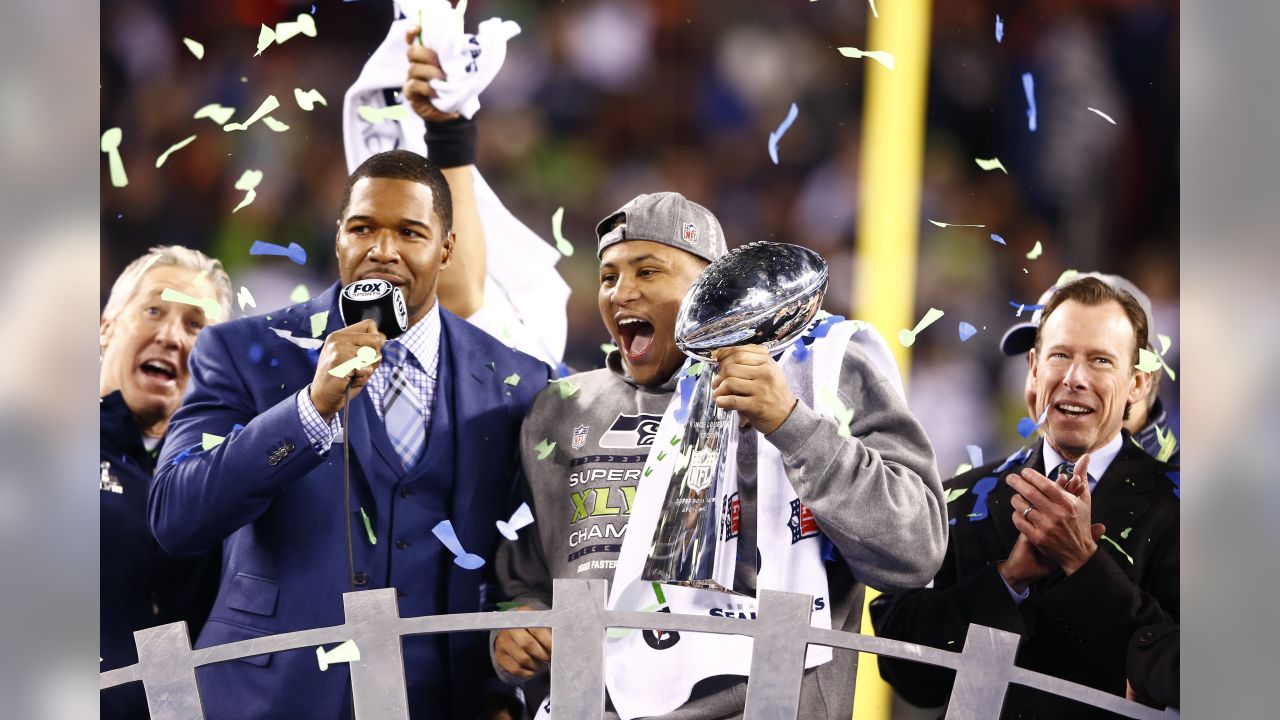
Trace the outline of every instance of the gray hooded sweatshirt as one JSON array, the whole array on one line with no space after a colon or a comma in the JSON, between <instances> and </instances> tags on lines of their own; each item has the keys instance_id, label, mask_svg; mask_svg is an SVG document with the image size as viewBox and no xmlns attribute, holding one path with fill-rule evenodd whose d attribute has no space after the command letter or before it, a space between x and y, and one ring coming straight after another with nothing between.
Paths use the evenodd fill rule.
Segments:
<instances>
[{"instance_id":1,"label":"gray hooded sweatshirt","mask_svg":"<svg viewBox=\"0 0 1280 720\"><path fill-rule=\"evenodd\" d=\"M835 558L826 562L833 627L856 632L860 627L863 583L884 592L925 586L942 564L947 542L947 513L934 453L925 433L893 386L854 340L845 349L838 397L854 413L849 437L840 437L835 419L823 416L801 400L787 419L765 438L782 453L786 474L802 504L810 509L822 533L835 546ZM503 595L540 610L550 607L553 578L598 578L611 581L647 455L681 373L659 386L640 386L624 370L617 350L608 355L605 368L568 377L580 390L567 399L554 384L538 395L522 429L521 460L526 482L523 489L536 521L514 542L501 543L494 565ZM852 712L857 653L838 650L831 661L804 673L799 717L848 720ZM738 458L741 517L735 589L755 593L755 454L758 431L740 430ZM706 679L695 688L689 701L666 717L678 720L707 720L742 716L746 692L745 677L726 676ZM524 685L531 708L546 691L546 672L527 681L504 673L494 662L499 677L511 684ZM540 461L536 447L543 442L556 444L550 455ZM811 390L795 388L797 397L812 397Z\"/></svg>"}]
</instances>

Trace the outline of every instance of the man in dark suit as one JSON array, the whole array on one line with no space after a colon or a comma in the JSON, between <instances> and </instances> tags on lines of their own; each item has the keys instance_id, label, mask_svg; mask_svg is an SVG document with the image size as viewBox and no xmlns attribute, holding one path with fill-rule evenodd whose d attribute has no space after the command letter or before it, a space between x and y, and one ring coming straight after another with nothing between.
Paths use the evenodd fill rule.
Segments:
<instances>
[{"instance_id":1,"label":"man in dark suit","mask_svg":"<svg viewBox=\"0 0 1280 720\"><path fill-rule=\"evenodd\" d=\"M402 616L480 611L484 602L486 574L458 567L432 530L448 519L465 550L489 557L497 544L496 522L512 510L520 423L534 397L550 378L546 365L508 348L438 305L436 284L454 249L450 190L438 167L414 152L392 151L370 157L348 179L335 241L341 281L310 301L259 317L236 320L204 331L191 354L192 394L173 418L149 505L151 525L162 547L178 555L224 546L220 591L197 648L343 622L342 592L395 586ZM209 666L197 673L208 718L346 718L350 683L344 664L319 673L314 650L305 649ZM477 716L489 667L486 633L416 636L403 639L410 711L413 718ZM386 280L402 289L408 310L409 330L389 341L370 319L343 328L338 302L340 286L369 278ZM348 378L329 373L367 347L377 351L381 361L350 374L349 422L343 416ZM351 445L350 496L345 498L341 442ZM208 450L201 448L205 434L226 438Z\"/></svg>"},{"instance_id":2,"label":"man in dark suit","mask_svg":"<svg viewBox=\"0 0 1280 720\"><path fill-rule=\"evenodd\" d=\"M1151 377L1135 368L1138 348L1147 346L1145 313L1131 296L1091 277L1062 286L1047 303L1031 355L1038 414L1044 412L1043 439L1010 460L974 469L947 482L952 527L945 561L932 587L877 599L872 609L874 627L880 636L961 651L969 624L976 623L1021 634L1017 665L1124 696L1128 642L1138 627L1179 617L1179 515L1175 483L1165 474L1173 469L1148 455L1121 428L1129 407L1145 400ZM949 670L881 657L881 675L907 700L924 708L946 704L955 675ZM1076 718L1113 717L1077 702L1020 686L1009 686L1001 718Z\"/></svg>"}]
</instances>

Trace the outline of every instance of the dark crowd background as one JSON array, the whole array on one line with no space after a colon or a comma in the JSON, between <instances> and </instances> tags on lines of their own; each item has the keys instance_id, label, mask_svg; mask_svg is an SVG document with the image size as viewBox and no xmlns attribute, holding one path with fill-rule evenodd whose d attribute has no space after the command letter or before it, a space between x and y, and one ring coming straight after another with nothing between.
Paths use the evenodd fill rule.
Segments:
<instances>
[{"instance_id":1,"label":"dark crowd background","mask_svg":"<svg viewBox=\"0 0 1280 720\"><path fill-rule=\"evenodd\" d=\"M908 396L935 444L944 477L967 458L965 445L980 445L990 459L1018 448L1025 360L1000 355L998 338L1016 319L1011 302L1031 304L1066 268L1120 273L1144 289L1154 302L1157 331L1174 339L1168 364L1179 368L1179 6L1175 0L977 0L933 3L915 318L934 306L947 313L914 344ZM639 192L674 189L709 207L723 223L731 247L758 239L797 243L819 250L832 264L827 310L850 315L859 188L876 180L859 174L864 61L844 58L837 46L867 47L868 4L858 0L571 0L560 2L471 0L466 29L493 15L517 21L524 31L510 42L504 68L481 98L479 168L510 211L550 241L552 212L565 207L564 233L577 250L557 266L570 286L568 363L577 370L602 366L601 343L609 341L597 314L594 222ZM342 96L388 31L391 0L292 2L245 0L212 3L114 0L101 4L101 128L121 126L128 187L112 188L102 161L101 301L125 264L155 243L180 243L221 257L237 286L249 287L262 313L283 305L300 282L316 293L338 275L332 248L338 201L346 175L341 126ZM270 93L281 99L274 117L292 128L276 134L259 123L245 132L228 132L191 114L210 102L233 106L240 121ZM294 38L254 56L259 25L292 19L313 12L319 35ZM254 240L307 248L307 265L247 253ZM232 184L249 167L265 173L254 203L232 215L243 194ZM765 145L793 101L800 110L780 144L780 165L771 164ZM1021 76L1034 74L1039 128L1029 133ZM329 104L304 113L293 101L293 88L319 89ZM1179 378L1160 391L1179 431ZM171 145L194 133L199 137L156 170L155 158ZM983 172L973 160L999 156L1009 173ZM925 219L986 225L985 229L936 228ZM206 55L199 61L183 46L184 36L203 43ZM957 322L975 324L979 334L961 343ZM1002 43L994 38L997 12L1005 25ZM1044 251L1036 260L1025 258L1037 241ZM893 344L899 328L877 328ZM1110 114L1110 125L1088 107Z\"/></svg>"}]
</instances>

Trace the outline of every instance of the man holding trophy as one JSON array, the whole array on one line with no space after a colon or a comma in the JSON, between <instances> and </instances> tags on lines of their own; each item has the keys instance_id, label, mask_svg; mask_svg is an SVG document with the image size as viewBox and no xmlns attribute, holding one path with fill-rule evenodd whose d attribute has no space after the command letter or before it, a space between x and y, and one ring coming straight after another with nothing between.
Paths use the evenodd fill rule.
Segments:
<instances>
[{"instance_id":1,"label":"man holding trophy","mask_svg":"<svg viewBox=\"0 0 1280 720\"><path fill-rule=\"evenodd\" d=\"M866 324L816 317L826 283L826 264L816 254L795 246L758 242L728 253L719 223L709 211L674 192L638 196L598 225L600 268L599 308L615 344L603 369L574 375L548 387L537 399L522 430L521 459L536 525L499 549L495 568L506 595L528 608L545 609L551 602L552 578L601 578L611 581L610 608L753 618L758 588L802 592L814 597L812 624L846 630L859 629L864 583L879 589L923 587L941 564L947 541L945 503L932 449L922 428L908 410L884 341ZM743 713L752 642L741 636L614 629L605 643L609 717L723 718ZM856 655L812 647L807 656L799 717L848 719L851 712ZM513 629L494 633L493 661L503 679L522 684L533 701L553 649L548 629Z\"/></svg>"}]
</instances>

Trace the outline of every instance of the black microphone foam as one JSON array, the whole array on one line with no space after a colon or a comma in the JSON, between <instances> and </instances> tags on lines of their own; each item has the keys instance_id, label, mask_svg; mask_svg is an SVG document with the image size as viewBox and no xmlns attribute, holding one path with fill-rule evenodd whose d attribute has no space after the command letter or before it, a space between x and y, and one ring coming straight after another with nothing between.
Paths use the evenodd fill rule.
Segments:
<instances>
[{"instance_id":1,"label":"black microphone foam","mask_svg":"<svg viewBox=\"0 0 1280 720\"><path fill-rule=\"evenodd\" d=\"M396 338L407 330L408 324L407 307L401 289L386 280L376 279L369 279L354 282L344 287L340 296L340 311L344 325L349 326L367 319L372 319L380 332L390 340Z\"/></svg>"}]
</instances>

